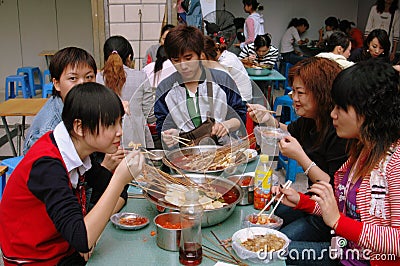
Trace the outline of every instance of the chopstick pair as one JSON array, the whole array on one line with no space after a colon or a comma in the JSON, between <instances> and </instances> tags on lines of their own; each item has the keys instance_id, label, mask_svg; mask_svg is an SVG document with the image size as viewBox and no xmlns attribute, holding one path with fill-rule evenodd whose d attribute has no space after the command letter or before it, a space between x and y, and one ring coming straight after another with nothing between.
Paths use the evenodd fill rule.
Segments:
<instances>
[{"instance_id":1,"label":"chopstick pair","mask_svg":"<svg viewBox=\"0 0 400 266\"><path fill-rule=\"evenodd\" d=\"M271 198L271 199L257 215L257 216L261 216L262 213L273 203L276 198L276 195ZM283 198L284 194L282 194L277 203L268 217L269 218L271 218L272 215L278 205ZM292 183L291 179L290 181L289 179L284 185L283 187L285 188L289 188Z\"/></svg>"},{"instance_id":2,"label":"chopstick pair","mask_svg":"<svg viewBox=\"0 0 400 266\"><path fill-rule=\"evenodd\" d=\"M191 140L177 136L174 135L170 135L173 140L177 141L177 142L182 144L186 146L190 146L190 144L185 143L187 142L191 142ZM162 134L165 134L163 131Z\"/></svg>"}]
</instances>

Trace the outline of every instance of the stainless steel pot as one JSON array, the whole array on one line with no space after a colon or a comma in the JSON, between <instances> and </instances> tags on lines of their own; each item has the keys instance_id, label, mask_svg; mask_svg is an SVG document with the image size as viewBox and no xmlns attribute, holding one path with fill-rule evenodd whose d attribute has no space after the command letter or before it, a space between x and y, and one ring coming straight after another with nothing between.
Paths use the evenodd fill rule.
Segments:
<instances>
[{"instance_id":1,"label":"stainless steel pot","mask_svg":"<svg viewBox=\"0 0 400 266\"><path fill-rule=\"evenodd\" d=\"M181 229L170 229L162 227L161 225L167 222L174 224L180 224L180 214L177 212L172 212L168 213L162 213L158 215L154 218L154 222L157 228L156 242L159 247L166 250L173 251L179 251L181 233Z\"/></svg>"},{"instance_id":2,"label":"stainless steel pot","mask_svg":"<svg viewBox=\"0 0 400 266\"><path fill-rule=\"evenodd\" d=\"M254 177L249 175L235 175L228 177L228 179L240 186L243 196L240 202L238 202L238 205L248 205L253 204L254 200ZM245 178L251 178L251 182L247 185L243 183L243 182Z\"/></svg>"},{"instance_id":3,"label":"stainless steel pot","mask_svg":"<svg viewBox=\"0 0 400 266\"><path fill-rule=\"evenodd\" d=\"M238 185L231 181L227 179L220 177L210 175L194 174L186 174L190 179L199 184L208 184L215 188L218 192L224 195L230 195L235 196L229 204L221 208L210 210L205 210L202 219L202 227L206 227L210 226L215 225L222 222L230 216L234 210L236 206L241 200L243 196L242 190ZM165 201L163 195L152 191L147 191L144 189L143 193L145 197L151 202L155 204L164 208L172 210L178 210L180 208ZM174 177L180 177L179 175Z\"/></svg>"}]
</instances>

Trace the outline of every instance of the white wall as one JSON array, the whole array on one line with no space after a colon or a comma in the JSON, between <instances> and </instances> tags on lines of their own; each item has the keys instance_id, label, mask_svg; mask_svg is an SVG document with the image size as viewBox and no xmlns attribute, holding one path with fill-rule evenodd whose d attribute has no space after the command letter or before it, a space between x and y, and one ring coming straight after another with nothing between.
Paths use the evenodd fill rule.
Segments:
<instances>
[{"instance_id":1,"label":"white wall","mask_svg":"<svg viewBox=\"0 0 400 266\"><path fill-rule=\"evenodd\" d=\"M265 31L272 35L272 41L273 45L279 47L280 40L285 31L290 20L295 17L299 18L303 17L307 19L310 25L309 29L303 36L307 37L311 40L318 39L318 30L324 25L324 21L327 17L332 16L338 17L340 19L347 19L351 21L357 22L358 10L359 3L364 5L364 0L334 0L303 0L299 1L295 0L258 0L259 3L265 7L263 12L265 23ZM243 5L241 0L225 0L226 10L231 12L237 17L242 17L246 18L249 15L243 11ZM223 0L217 0L217 9L223 9ZM362 31L364 26L361 26Z\"/></svg>"}]
</instances>

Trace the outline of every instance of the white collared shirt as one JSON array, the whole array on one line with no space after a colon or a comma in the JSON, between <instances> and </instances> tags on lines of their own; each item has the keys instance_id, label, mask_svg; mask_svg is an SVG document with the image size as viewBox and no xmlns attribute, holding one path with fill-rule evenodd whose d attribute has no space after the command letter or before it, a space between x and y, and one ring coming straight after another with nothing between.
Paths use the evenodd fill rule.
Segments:
<instances>
[{"instance_id":1,"label":"white collared shirt","mask_svg":"<svg viewBox=\"0 0 400 266\"><path fill-rule=\"evenodd\" d=\"M53 132L54 137L64 162L67 168L73 188L77 187L79 177L79 173L83 174L91 168L91 161L89 156L85 158L83 162L80 158L77 152L70 136L63 122L60 122L55 128Z\"/></svg>"}]
</instances>

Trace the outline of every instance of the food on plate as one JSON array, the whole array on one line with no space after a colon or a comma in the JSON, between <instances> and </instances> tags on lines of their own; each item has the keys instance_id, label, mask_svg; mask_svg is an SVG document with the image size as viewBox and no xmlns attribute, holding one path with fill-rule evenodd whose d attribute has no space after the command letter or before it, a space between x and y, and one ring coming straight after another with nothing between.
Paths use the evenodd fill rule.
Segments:
<instances>
[{"instance_id":1,"label":"food on plate","mask_svg":"<svg viewBox=\"0 0 400 266\"><path fill-rule=\"evenodd\" d=\"M254 237L253 238L249 238L245 241L240 244L246 249L253 252L257 252L261 250L269 252L275 251L279 250L283 248L286 242L285 239L284 239L273 234L268 234L264 235L254 235Z\"/></svg>"},{"instance_id":2,"label":"food on plate","mask_svg":"<svg viewBox=\"0 0 400 266\"><path fill-rule=\"evenodd\" d=\"M147 218L138 216L136 217L123 217L119 219L119 223L122 225L131 226L136 226L145 224L148 221Z\"/></svg>"},{"instance_id":3,"label":"food on plate","mask_svg":"<svg viewBox=\"0 0 400 266\"><path fill-rule=\"evenodd\" d=\"M259 215L250 215L249 218L249 222L253 224L259 224L263 225L267 224L276 223L278 222L274 219L272 218L269 218L267 214L263 214Z\"/></svg>"},{"instance_id":4,"label":"food on plate","mask_svg":"<svg viewBox=\"0 0 400 266\"><path fill-rule=\"evenodd\" d=\"M162 227L168 229L181 229L181 224L179 223L174 223L167 221L164 223L157 223Z\"/></svg>"},{"instance_id":5,"label":"food on plate","mask_svg":"<svg viewBox=\"0 0 400 266\"><path fill-rule=\"evenodd\" d=\"M164 197L165 201L179 207L183 205L185 201L185 193L189 190L185 186L177 184L167 184L167 191ZM203 194L204 192L200 191L199 203L202 205L205 210L211 210L221 208L228 205L223 199L221 194L215 191L215 192L209 195ZM212 198L208 197L211 196Z\"/></svg>"}]
</instances>

